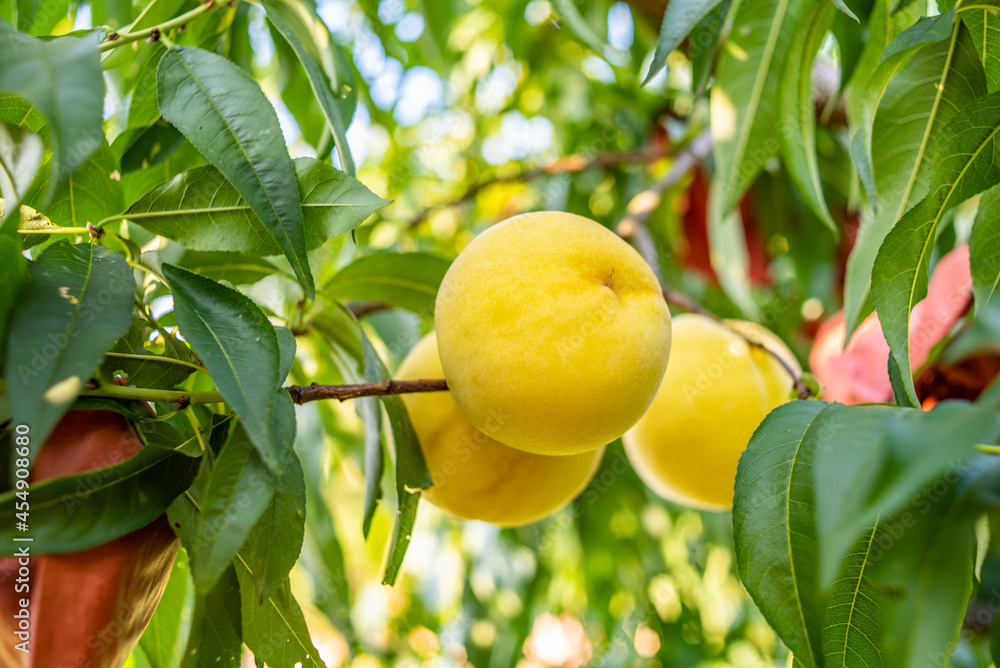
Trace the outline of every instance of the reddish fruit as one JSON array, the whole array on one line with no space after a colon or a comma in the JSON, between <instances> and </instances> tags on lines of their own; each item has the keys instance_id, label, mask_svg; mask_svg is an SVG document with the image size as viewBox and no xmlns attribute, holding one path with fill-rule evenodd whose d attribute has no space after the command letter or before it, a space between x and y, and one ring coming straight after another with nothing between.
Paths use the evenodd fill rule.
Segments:
<instances>
[{"instance_id":1,"label":"reddish fruit","mask_svg":"<svg viewBox=\"0 0 1000 668\"><path fill-rule=\"evenodd\" d=\"M165 517L161 517L150 524L122 537L87 550L73 553L50 554L32 558L31 593L31 649L28 662L4 664L0 653L0 668L121 668L149 622L166 585L179 544ZM32 472L32 482L103 468L120 462L134 455L143 445L124 417L111 411L72 411L64 417L43 445Z\"/></svg>"},{"instance_id":2,"label":"reddish fruit","mask_svg":"<svg viewBox=\"0 0 1000 668\"><path fill-rule=\"evenodd\" d=\"M873 313L857 328L845 350L842 344L846 330L843 313L839 312L821 326L816 336L810 356L811 371L823 387L823 399L849 404L888 402L892 400L892 390L887 369L889 348L884 338L877 315ZM911 313L909 331L911 369L915 370L924 364L934 346L945 337L954 324L961 319L968 307L972 289L967 246L962 246L944 256L937 265L930 280L927 297L915 305Z\"/></svg>"}]
</instances>

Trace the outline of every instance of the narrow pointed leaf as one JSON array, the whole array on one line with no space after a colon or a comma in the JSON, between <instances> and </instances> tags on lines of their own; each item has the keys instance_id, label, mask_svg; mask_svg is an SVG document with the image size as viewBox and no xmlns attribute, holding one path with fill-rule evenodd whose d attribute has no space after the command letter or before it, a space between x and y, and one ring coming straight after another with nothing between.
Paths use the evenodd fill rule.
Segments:
<instances>
[{"instance_id":1,"label":"narrow pointed leaf","mask_svg":"<svg viewBox=\"0 0 1000 668\"><path fill-rule=\"evenodd\" d=\"M884 58L864 91L866 115L852 145L852 154L876 210L869 223L861 228L849 259L845 279L845 316L848 336L864 317L863 308L870 298L872 271L878 249L901 216L927 195L935 168L932 147L952 117L986 92L985 77L972 47L971 39L960 22L948 21L949 13L938 18L934 29L929 28L916 35L909 34L921 24L899 35L889 46L902 42L907 48L895 47L892 58ZM871 145L891 145L894 150L880 151L872 158ZM950 29L947 39L940 39L940 28L947 25Z\"/></svg>"},{"instance_id":2,"label":"narrow pointed leaf","mask_svg":"<svg viewBox=\"0 0 1000 668\"><path fill-rule=\"evenodd\" d=\"M262 603L258 598L255 583L256 574L250 570L244 560L238 557L234 564L240 584L240 604L243 634L243 640L256 658L270 666L301 666L305 668L326 668L312 641L302 611L292 593L290 583L287 579Z\"/></svg>"},{"instance_id":3,"label":"narrow pointed leaf","mask_svg":"<svg viewBox=\"0 0 1000 668\"><path fill-rule=\"evenodd\" d=\"M715 61L715 57L720 41L724 35L726 22L732 8L733 0L723 0L704 17L691 31L689 56L691 61L692 77L692 92L699 97L703 95L708 84Z\"/></svg>"},{"instance_id":4,"label":"narrow pointed leaf","mask_svg":"<svg viewBox=\"0 0 1000 668\"><path fill-rule=\"evenodd\" d=\"M556 13L569 29L577 38L599 54L603 54L605 42L593 29L580 12L573 0L553 0L552 5Z\"/></svg>"},{"instance_id":5,"label":"narrow pointed leaf","mask_svg":"<svg viewBox=\"0 0 1000 668\"><path fill-rule=\"evenodd\" d=\"M64 179L55 189L50 202L45 205L44 194L50 191L48 179L41 179L26 197L24 203L42 211L56 225L71 227L85 227L88 222L96 224L105 218L121 212L124 207L118 162L103 138L87 159L71 173L63 175Z\"/></svg>"},{"instance_id":6,"label":"narrow pointed leaf","mask_svg":"<svg viewBox=\"0 0 1000 668\"><path fill-rule=\"evenodd\" d=\"M388 555L383 574L383 584L394 585L411 538L422 489L430 487L432 482L420 444L403 402L399 396L381 396L381 400L388 415L395 453L395 475L397 502L397 513ZM360 330L367 379L372 383L391 378L387 369L364 332Z\"/></svg>"},{"instance_id":7,"label":"narrow pointed leaf","mask_svg":"<svg viewBox=\"0 0 1000 668\"><path fill-rule=\"evenodd\" d=\"M318 45L323 42L329 46L330 37L322 20L313 12L308 9L308 3L293 3L282 0L264 0L263 4L269 21L289 44L304 69L314 95L333 134L340 163L349 176L355 174L355 165L346 138L346 132L351 120L350 112L340 101L347 97L349 91L331 88L331 78L322 65L324 61Z\"/></svg>"},{"instance_id":8,"label":"narrow pointed leaf","mask_svg":"<svg viewBox=\"0 0 1000 668\"><path fill-rule=\"evenodd\" d=\"M781 148L777 100L781 74L788 49L796 30L812 3L805 0L762 0L740 5L731 32L721 53L711 94L711 127L716 168L710 204L710 217L720 220L726 216L767 162Z\"/></svg>"},{"instance_id":9,"label":"narrow pointed leaf","mask_svg":"<svg viewBox=\"0 0 1000 668\"><path fill-rule=\"evenodd\" d=\"M308 298L314 298L313 278L307 260L303 216L294 166L291 160L273 108L258 84L236 65L224 57L194 47L180 47L169 50L161 59L158 68L158 102L162 116L184 134L191 142L226 178L246 201L290 263Z\"/></svg>"},{"instance_id":10,"label":"narrow pointed leaf","mask_svg":"<svg viewBox=\"0 0 1000 668\"><path fill-rule=\"evenodd\" d=\"M828 668L847 668L853 666L866 666L870 668L883 668L884 662L882 640L883 631L878 621L880 607L888 596L871 578L871 569L880 549L876 541L880 536L879 525L876 524L857 539L845 558L830 591L824 618L823 645L825 664Z\"/></svg>"},{"instance_id":11,"label":"narrow pointed leaf","mask_svg":"<svg viewBox=\"0 0 1000 668\"><path fill-rule=\"evenodd\" d=\"M161 268L174 296L175 314L181 333L201 359L225 399L235 409L263 460L273 470L278 470L279 462L273 432L274 398L279 386L280 351L274 329L256 303L241 293L211 280L175 266L164 263Z\"/></svg>"},{"instance_id":12,"label":"narrow pointed leaf","mask_svg":"<svg viewBox=\"0 0 1000 668\"><path fill-rule=\"evenodd\" d=\"M994 186L982 195L969 241L971 274L972 278L976 314L980 315L994 296L1000 283L1000 186Z\"/></svg>"},{"instance_id":13,"label":"narrow pointed leaf","mask_svg":"<svg viewBox=\"0 0 1000 668\"><path fill-rule=\"evenodd\" d=\"M989 410L963 402L941 402L930 412L879 406L830 406L811 427L808 438L816 442L815 475L816 520L820 541L820 586L829 586L844 555L861 533L882 518L896 514L926 487L942 476L953 472L973 454L973 443L991 440L996 430Z\"/></svg>"},{"instance_id":14,"label":"narrow pointed leaf","mask_svg":"<svg viewBox=\"0 0 1000 668\"><path fill-rule=\"evenodd\" d=\"M31 461L54 425L87 383L104 355L130 327L136 285L126 259L109 249L88 243L73 245L61 240L49 247L30 268L32 279L19 299L32 307L15 310L10 328L7 356L13 361L6 366L7 389L15 424L27 424L32 426Z\"/></svg>"},{"instance_id":15,"label":"narrow pointed leaf","mask_svg":"<svg viewBox=\"0 0 1000 668\"><path fill-rule=\"evenodd\" d=\"M48 41L42 41L18 32L0 19L0 50L4 55L4 67L0 69L0 90L15 93L28 101L44 117L49 129L48 141L55 159L50 163L53 174L44 201L64 175L78 168L101 143L94 137L103 137L102 114L105 87L98 49L100 35L97 31L85 37L62 37Z\"/></svg>"},{"instance_id":16,"label":"narrow pointed leaf","mask_svg":"<svg viewBox=\"0 0 1000 668\"><path fill-rule=\"evenodd\" d=\"M127 375L129 384L139 387L159 389L169 389L180 383L197 369L193 366L197 361L187 346L173 337L169 332L163 331L157 333L164 343L164 351L162 355L153 353L145 346L151 332L149 324L141 318L135 318L128 332L116 342L101 366L101 372L107 382L111 382L115 373L122 370ZM135 359L129 356L153 357L159 359Z\"/></svg>"},{"instance_id":17,"label":"narrow pointed leaf","mask_svg":"<svg viewBox=\"0 0 1000 668\"><path fill-rule=\"evenodd\" d=\"M450 264L449 259L433 254L420 252L402 253L383 252L360 257L339 271L322 289L326 296L340 300L367 300L381 302L433 318L434 305L438 288Z\"/></svg>"},{"instance_id":18,"label":"narrow pointed leaf","mask_svg":"<svg viewBox=\"0 0 1000 668\"><path fill-rule=\"evenodd\" d=\"M935 166L930 194L915 207L906 213L886 237L877 255L872 275L872 293L886 339L898 364L907 393L915 403L916 397L910 368L908 334L910 309L926 294L929 264L938 227L946 212L963 201L997 184L1000 180L1000 166L995 159L996 138L1000 131L1000 93L992 93L975 101L960 112L944 129L936 140L931 162Z\"/></svg>"},{"instance_id":19,"label":"narrow pointed leaf","mask_svg":"<svg viewBox=\"0 0 1000 668\"><path fill-rule=\"evenodd\" d=\"M128 218L151 232L179 241L191 250L242 252L258 256L278 255L282 251L250 206L218 170L209 165L181 173L147 193L128 210ZM357 180L320 161L308 158L299 158L294 161L302 197L306 250L315 250L331 237L351 231L375 211L390 203L375 195Z\"/></svg>"},{"instance_id":20,"label":"narrow pointed leaf","mask_svg":"<svg viewBox=\"0 0 1000 668\"><path fill-rule=\"evenodd\" d=\"M276 483L273 496L253 529L240 553L253 575L256 593L259 601L266 599L286 580L302 549L306 515L306 496L303 470L297 456L293 453L286 461L286 468Z\"/></svg>"},{"instance_id":21,"label":"narrow pointed leaf","mask_svg":"<svg viewBox=\"0 0 1000 668\"><path fill-rule=\"evenodd\" d=\"M961 15L972 37L977 52L986 74L989 93L1000 90L1000 6L994 0L984 2L977 2L975 8L964 8Z\"/></svg>"},{"instance_id":22,"label":"narrow pointed leaf","mask_svg":"<svg viewBox=\"0 0 1000 668\"><path fill-rule=\"evenodd\" d=\"M270 503L273 496L276 476L267 468L241 425L237 425L235 432L213 465L198 497L200 510L190 552L193 580L198 594L206 594L214 588Z\"/></svg>"},{"instance_id":23,"label":"narrow pointed leaf","mask_svg":"<svg viewBox=\"0 0 1000 668\"><path fill-rule=\"evenodd\" d=\"M189 570L187 557L185 551L179 551L167 584L149 624L140 639L139 645L150 664L151 668L171 668L178 664L183 651L183 643L186 632L184 621L185 604L189 588Z\"/></svg>"},{"instance_id":24,"label":"narrow pointed leaf","mask_svg":"<svg viewBox=\"0 0 1000 668\"><path fill-rule=\"evenodd\" d=\"M652 61L647 75L642 85L648 84L663 68L669 55L695 27L702 20L716 7L720 4L721 0L674 0L668 4L664 13L659 36Z\"/></svg>"},{"instance_id":25,"label":"narrow pointed leaf","mask_svg":"<svg viewBox=\"0 0 1000 668\"><path fill-rule=\"evenodd\" d=\"M838 230L825 201L820 176L815 141L815 104L813 98L812 72L814 59L833 25L835 14L833 5L823 2L814 7L796 33L790 45L781 81L780 96L780 117L782 147L789 174L806 202L819 219L824 222L836 237Z\"/></svg>"},{"instance_id":26,"label":"narrow pointed leaf","mask_svg":"<svg viewBox=\"0 0 1000 668\"><path fill-rule=\"evenodd\" d=\"M254 283L279 272L278 268L269 261L244 253L233 251L205 251L187 250L179 262L179 266L196 273L218 281L224 280L235 285Z\"/></svg>"},{"instance_id":27,"label":"narrow pointed leaf","mask_svg":"<svg viewBox=\"0 0 1000 668\"><path fill-rule=\"evenodd\" d=\"M739 576L758 607L801 665L811 667L822 666L821 622L823 609L817 586L817 538L813 515L813 459L816 444L804 438L811 424L827 406L825 402L797 401L780 406L769 414L757 429L740 460L735 487L733 515L734 539Z\"/></svg>"},{"instance_id":28,"label":"narrow pointed leaf","mask_svg":"<svg viewBox=\"0 0 1000 668\"><path fill-rule=\"evenodd\" d=\"M177 452L153 446L146 446L135 455L119 464L72 476L51 479L31 485L31 513L30 522L33 553L81 551L124 535L148 524L164 513L168 506L191 485L198 470L198 460ZM0 496L0 536L3 540L3 554L13 554L17 545L12 539L21 534L15 531L17 492L13 490Z\"/></svg>"},{"instance_id":29,"label":"narrow pointed leaf","mask_svg":"<svg viewBox=\"0 0 1000 668\"><path fill-rule=\"evenodd\" d=\"M240 586L234 568L229 567L213 591L197 598L192 617L191 632L179 668L240 668L242 653L242 634L240 608Z\"/></svg>"}]
</instances>

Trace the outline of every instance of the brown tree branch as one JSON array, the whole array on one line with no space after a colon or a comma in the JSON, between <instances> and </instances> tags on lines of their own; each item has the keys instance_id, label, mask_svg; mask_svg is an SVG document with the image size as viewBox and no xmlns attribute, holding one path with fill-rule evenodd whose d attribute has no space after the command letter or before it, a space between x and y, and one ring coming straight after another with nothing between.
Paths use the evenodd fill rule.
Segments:
<instances>
[{"instance_id":1,"label":"brown tree branch","mask_svg":"<svg viewBox=\"0 0 1000 668\"><path fill-rule=\"evenodd\" d=\"M410 393L448 391L447 382L443 379L420 379L418 380L389 380L372 383L336 385L322 385L314 383L308 386L298 386L294 385L285 387L296 405L318 400L336 399L340 401L363 397L393 395Z\"/></svg>"},{"instance_id":2,"label":"brown tree branch","mask_svg":"<svg viewBox=\"0 0 1000 668\"><path fill-rule=\"evenodd\" d=\"M473 199L484 189L494 184L531 180L550 175L580 172L592 168L600 168L623 164L651 162L669 155L669 150L665 147L661 149L644 149L629 151L604 153L589 157L582 154L572 154L558 158L547 166L528 169L512 175L498 176L472 185L457 200L425 208L408 223L410 227L418 226L433 210L459 206Z\"/></svg>"}]
</instances>

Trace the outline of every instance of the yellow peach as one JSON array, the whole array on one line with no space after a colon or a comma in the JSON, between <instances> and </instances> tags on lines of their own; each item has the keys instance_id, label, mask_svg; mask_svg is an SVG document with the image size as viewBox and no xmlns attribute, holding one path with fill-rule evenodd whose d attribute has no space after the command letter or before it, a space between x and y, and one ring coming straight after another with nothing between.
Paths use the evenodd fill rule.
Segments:
<instances>
[{"instance_id":1,"label":"yellow peach","mask_svg":"<svg viewBox=\"0 0 1000 668\"><path fill-rule=\"evenodd\" d=\"M564 457L537 455L512 448L493 440L477 429L464 417L448 392L405 394L403 399L422 448L434 485L424 493L425 498L444 511L459 518L480 520L503 526L517 526L538 520L556 511L577 496L586 486L599 466L604 448ZM440 378L443 372L438 354L438 345L434 333L422 339L411 351L397 373L397 379Z\"/></svg>"},{"instance_id":2,"label":"yellow peach","mask_svg":"<svg viewBox=\"0 0 1000 668\"><path fill-rule=\"evenodd\" d=\"M638 253L608 229L589 219L561 212L539 212L515 216L487 230L468 245L448 270L437 297L435 320L443 369L456 403L474 425L489 436L511 447L545 455L570 455L593 450L619 437L645 413L663 377L670 349L670 316L654 273Z\"/></svg>"},{"instance_id":3,"label":"yellow peach","mask_svg":"<svg viewBox=\"0 0 1000 668\"><path fill-rule=\"evenodd\" d=\"M756 427L771 410L790 399L794 381L786 369L766 351L748 344L744 336L776 353L797 373L801 371L794 355L776 335L757 324L741 321L727 321L723 324L701 315L687 314L674 317L672 352L663 382L648 412L623 438L626 451L635 470L649 487L665 498L686 505L707 510L723 510L731 507L738 461Z\"/></svg>"}]
</instances>

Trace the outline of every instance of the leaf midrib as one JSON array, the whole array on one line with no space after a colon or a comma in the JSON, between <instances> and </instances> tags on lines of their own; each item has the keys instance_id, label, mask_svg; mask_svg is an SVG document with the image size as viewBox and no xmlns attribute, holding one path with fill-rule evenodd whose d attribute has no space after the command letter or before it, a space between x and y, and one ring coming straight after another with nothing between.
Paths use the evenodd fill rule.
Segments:
<instances>
[{"instance_id":1,"label":"leaf midrib","mask_svg":"<svg viewBox=\"0 0 1000 668\"><path fill-rule=\"evenodd\" d=\"M766 41L761 64L757 71L747 108L747 120L741 129L738 139L735 153L736 159L733 164L733 168L738 174L742 160L756 116L767 75L770 70L771 63L781 27L784 22L790 0L780 0Z\"/></svg>"},{"instance_id":2,"label":"leaf midrib","mask_svg":"<svg viewBox=\"0 0 1000 668\"><path fill-rule=\"evenodd\" d=\"M799 439L792 457L790 464L785 496L785 516L786 540L788 547L790 573L793 587L794 598L810 658L814 663L814 653L811 642L808 625L806 621L796 574L795 559L792 553L792 536L791 523L788 519L791 515L791 487L796 465L805 437L805 431Z\"/></svg>"},{"instance_id":3,"label":"leaf midrib","mask_svg":"<svg viewBox=\"0 0 1000 668\"><path fill-rule=\"evenodd\" d=\"M277 615L282 621L311 662L320 668L322 668L322 664L317 662L317 658L314 654L301 639L292 626L272 599L272 597L268 597L267 603L271 605ZM247 572L253 578L254 574L240 552L237 552L236 557Z\"/></svg>"},{"instance_id":4,"label":"leaf midrib","mask_svg":"<svg viewBox=\"0 0 1000 668\"><path fill-rule=\"evenodd\" d=\"M249 164L262 190L265 195L286 240L291 255L290 260L294 259L294 263L303 274L307 274L307 268L303 268L299 257L295 250L293 243L271 196L264 184L255 164L250 158L243 144L230 125L228 121L204 86L199 78L189 66L180 53L175 50L176 59L182 64L217 114Z\"/></svg>"},{"instance_id":5,"label":"leaf midrib","mask_svg":"<svg viewBox=\"0 0 1000 668\"><path fill-rule=\"evenodd\" d=\"M935 97L921 141L905 189L895 216L896 221L900 218L904 212L921 166L940 103L949 78L951 63L956 47L961 21L956 19L954 25L947 55L940 82L936 87Z\"/></svg>"},{"instance_id":6,"label":"leaf midrib","mask_svg":"<svg viewBox=\"0 0 1000 668\"><path fill-rule=\"evenodd\" d=\"M847 649L849 645L850 634L853 627L852 624L853 615L857 607L857 600L864 577L865 569L868 565L872 547L879 523L880 516L876 520L875 525L872 530L858 576L856 586L853 594L845 630L843 659L842 668L848 668L847 663Z\"/></svg>"},{"instance_id":7,"label":"leaf midrib","mask_svg":"<svg viewBox=\"0 0 1000 668\"><path fill-rule=\"evenodd\" d=\"M934 237L933 231L948 208L951 198L965 174L978 156L994 139L1000 130L1000 125L996 125L990 133L976 148L965 163L958 175L952 183L937 212L931 222L932 228L924 241L918 258L917 267L921 266L928 253L928 248L931 244ZM909 312L913 305L919 271L914 271L909 290L907 314L905 320L908 328L909 322ZM907 340L906 353L909 358L909 348Z\"/></svg>"},{"instance_id":8,"label":"leaf midrib","mask_svg":"<svg viewBox=\"0 0 1000 668\"><path fill-rule=\"evenodd\" d=\"M71 317L63 332L69 332L73 328L77 318L83 306L93 267L94 253L94 247L88 244L87 249L89 255L86 272L83 276L83 282L80 289L76 304L70 304L74 307ZM55 385L55 378L61 366L61 362L69 346L68 340L66 345L60 348L56 357L53 361L52 370L48 376L45 393Z\"/></svg>"}]
</instances>

